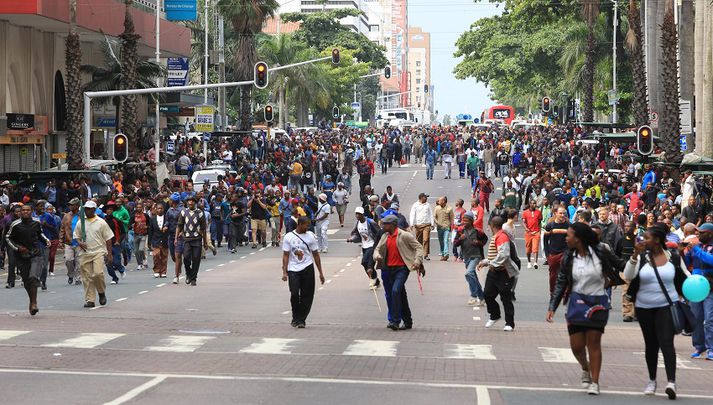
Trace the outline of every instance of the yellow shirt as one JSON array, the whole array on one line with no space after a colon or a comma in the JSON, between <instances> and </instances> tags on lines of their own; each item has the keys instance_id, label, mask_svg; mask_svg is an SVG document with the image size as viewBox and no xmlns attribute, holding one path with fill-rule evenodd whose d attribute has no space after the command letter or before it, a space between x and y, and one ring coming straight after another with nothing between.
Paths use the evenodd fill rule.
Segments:
<instances>
[{"instance_id":1,"label":"yellow shirt","mask_svg":"<svg viewBox=\"0 0 713 405\"><path fill-rule=\"evenodd\" d=\"M96 215L92 218L86 218L85 223L86 244L87 246L86 251L79 249L80 256L83 255L104 255L108 254L105 243L113 238L113 233L106 221ZM73 234L73 238L79 241L82 241L81 232L81 218L75 228Z\"/></svg>"},{"instance_id":2,"label":"yellow shirt","mask_svg":"<svg viewBox=\"0 0 713 405\"><path fill-rule=\"evenodd\" d=\"M292 170L290 174L295 176L302 175L303 171L303 166L298 162L294 162Z\"/></svg>"}]
</instances>

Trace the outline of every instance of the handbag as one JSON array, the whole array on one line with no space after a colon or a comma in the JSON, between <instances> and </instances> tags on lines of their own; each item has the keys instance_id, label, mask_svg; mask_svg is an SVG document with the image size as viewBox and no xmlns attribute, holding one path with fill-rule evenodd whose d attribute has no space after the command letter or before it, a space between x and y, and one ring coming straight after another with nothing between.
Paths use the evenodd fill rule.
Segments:
<instances>
[{"instance_id":1,"label":"handbag","mask_svg":"<svg viewBox=\"0 0 713 405\"><path fill-rule=\"evenodd\" d=\"M695 316L687 303L679 301L673 302L670 297L666 289L655 264L653 258L649 258L649 263L652 267L662 291L668 302L671 313L675 334L680 334L683 332L692 333L695 328L696 322ZM674 265L676 271L680 271L678 266Z\"/></svg>"},{"instance_id":2,"label":"handbag","mask_svg":"<svg viewBox=\"0 0 713 405\"><path fill-rule=\"evenodd\" d=\"M609 316L609 307L610 303L608 295L586 295L575 292L571 292L565 317L568 324L573 325L598 328L602 328L606 326Z\"/></svg>"}]
</instances>

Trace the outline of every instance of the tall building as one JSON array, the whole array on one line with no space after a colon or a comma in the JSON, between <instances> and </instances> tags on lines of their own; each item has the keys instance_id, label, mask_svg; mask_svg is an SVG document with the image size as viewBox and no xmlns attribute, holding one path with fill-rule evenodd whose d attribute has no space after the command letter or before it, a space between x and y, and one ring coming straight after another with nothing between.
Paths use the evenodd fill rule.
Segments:
<instances>
[{"instance_id":1,"label":"tall building","mask_svg":"<svg viewBox=\"0 0 713 405\"><path fill-rule=\"evenodd\" d=\"M284 23L280 21L280 14L295 12L306 13L313 13L315 12L349 8L362 12L362 15L351 17L347 17L341 20L341 24L357 32L370 36L372 24L369 20L369 0L352 0L348 1L334 0L329 0L324 4L320 4L312 0L278 0L280 4L278 11L278 15L274 18L267 21L263 31L268 34L272 34L292 32L298 29L300 25L293 23Z\"/></svg>"},{"instance_id":2,"label":"tall building","mask_svg":"<svg viewBox=\"0 0 713 405\"><path fill-rule=\"evenodd\" d=\"M424 111L428 114L433 111L433 94L430 77L431 57L430 33L424 31L419 27L409 27L408 44L409 53L408 64L410 99L410 105L419 110Z\"/></svg>"}]
</instances>

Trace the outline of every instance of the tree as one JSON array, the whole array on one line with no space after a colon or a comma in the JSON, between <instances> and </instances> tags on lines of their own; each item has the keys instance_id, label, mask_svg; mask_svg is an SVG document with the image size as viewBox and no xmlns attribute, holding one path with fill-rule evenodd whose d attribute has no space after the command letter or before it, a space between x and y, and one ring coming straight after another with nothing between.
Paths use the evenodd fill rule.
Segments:
<instances>
[{"instance_id":1,"label":"tree","mask_svg":"<svg viewBox=\"0 0 713 405\"><path fill-rule=\"evenodd\" d=\"M626 45L629 52L632 65L633 91L632 109L634 120L634 124L638 127L649 123L649 113L645 63L643 52L643 36L640 11L636 0L629 0L628 19L629 28L626 38Z\"/></svg>"},{"instance_id":2,"label":"tree","mask_svg":"<svg viewBox=\"0 0 713 405\"><path fill-rule=\"evenodd\" d=\"M137 66L139 62L138 47L138 42L140 35L136 34L133 19L131 12L131 6L134 0L125 0L125 8L124 31L119 37L122 43L121 59L122 69L122 89L132 89L136 88L137 82ZM121 114L120 127L123 132L128 138L128 144L133 146L133 152L137 157L139 153L141 144L139 134L137 95L121 96Z\"/></svg>"},{"instance_id":3,"label":"tree","mask_svg":"<svg viewBox=\"0 0 713 405\"><path fill-rule=\"evenodd\" d=\"M262 31L262 27L267 18L274 16L279 6L278 0L218 0L218 11L229 21L236 36L237 36L233 51L233 66L234 79L241 81L252 80L254 65L257 61L256 40L255 36ZM252 128L252 84L241 87L240 106L240 129L245 131Z\"/></svg>"},{"instance_id":4,"label":"tree","mask_svg":"<svg viewBox=\"0 0 713 405\"><path fill-rule=\"evenodd\" d=\"M583 118L584 122L592 122L594 109L594 85L595 59L597 43L596 38L596 24L599 14L599 0L582 0L582 16L587 25L588 32L587 35L587 47L583 69L583 98L582 102Z\"/></svg>"},{"instance_id":5,"label":"tree","mask_svg":"<svg viewBox=\"0 0 713 405\"><path fill-rule=\"evenodd\" d=\"M83 115L80 68L82 56L79 38L76 28L76 18L77 0L70 0L69 5L70 20L69 31L66 41L65 50L67 81L66 95L67 103L66 113L67 131L67 156L68 168L71 170L79 170L83 168L84 156ZM87 120L91 117L85 117Z\"/></svg>"},{"instance_id":6,"label":"tree","mask_svg":"<svg viewBox=\"0 0 713 405\"><path fill-rule=\"evenodd\" d=\"M682 158L679 144L680 126L679 86L677 53L678 49L678 39L677 26L674 19L673 0L666 0L666 10L664 18L664 23L661 30L662 34L661 41L663 59L661 64L663 97L662 113L660 117L659 137L665 152L666 161L679 163Z\"/></svg>"},{"instance_id":7,"label":"tree","mask_svg":"<svg viewBox=\"0 0 713 405\"><path fill-rule=\"evenodd\" d=\"M445 114L442 119L442 124L445 126L450 126L452 121L451 117L449 114Z\"/></svg>"},{"instance_id":8,"label":"tree","mask_svg":"<svg viewBox=\"0 0 713 405\"><path fill-rule=\"evenodd\" d=\"M696 91L695 95L696 111L696 151L700 156L713 157L713 85L713 46L711 46L713 35L713 3L706 1L695 1L695 69Z\"/></svg>"}]
</instances>

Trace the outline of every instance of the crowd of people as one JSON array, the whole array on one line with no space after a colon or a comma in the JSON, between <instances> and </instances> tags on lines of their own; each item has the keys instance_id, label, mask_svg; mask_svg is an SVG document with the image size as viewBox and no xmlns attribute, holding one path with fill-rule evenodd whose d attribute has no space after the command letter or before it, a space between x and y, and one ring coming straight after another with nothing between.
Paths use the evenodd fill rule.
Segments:
<instances>
[{"instance_id":1,"label":"crowd of people","mask_svg":"<svg viewBox=\"0 0 713 405\"><path fill-rule=\"evenodd\" d=\"M123 278L134 256L137 270L148 268L147 250L152 257L154 277L167 277L169 258L174 262L173 283L178 284L184 267L186 283L195 286L202 257L224 247L230 255L240 250L283 246L283 280L289 281L294 327L305 327L315 289L314 266L323 282L320 254L329 253L329 223L334 214L343 228L347 214L357 218L347 241L361 244L362 265L374 290L383 284L388 306L388 328L401 331L414 327L404 284L413 270L419 278L425 276L425 263L431 260L430 232L437 230L439 260L464 263L469 305L486 306L489 317L484 327L491 328L504 317L504 331L514 332L517 283L521 270L547 267L550 297L547 318L551 323L561 302L567 305L567 324L572 350L582 367L582 383L591 395L599 394L602 335L609 319L612 293L621 294L623 322L638 322L642 331L650 380L644 393L654 394L659 350L663 354L668 382L665 393L676 398L674 334L670 304L684 298L680 285L689 274L701 274L713 283L713 219L710 178L645 162L630 144L578 142L584 134L580 128L560 126L513 130L503 126L484 130L449 127L398 129L347 129L292 132L269 139L265 134L212 140L207 160L198 142L178 142L176 159L168 165L173 176L160 182L153 165L112 173L104 167L96 178L80 178L71 184L48 182L43 190L4 182L0 187L0 229L2 233L2 259L8 258L7 289L15 286L17 269L28 292L31 314L37 313L37 288L46 289L47 275L53 275L56 252L63 246L68 283L85 285L85 307L106 304L105 270L114 284ZM380 193L371 186L373 177L406 163L425 165L425 180L459 178L471 189L451 206L447 195L438 197L434 206L425 192L407 209L396 184ZM690 357L713 360L713 294L702 302L688 302L697 322L690 329L694 351ZM192 184L189 176L216 160L227 167L216 183ZM523 230L526 264L517 253L518 226ZM590 308L597 308L596 316L588 316ZM486 273L484 286L477 274Z\"/></svg>"}]
</instances>

